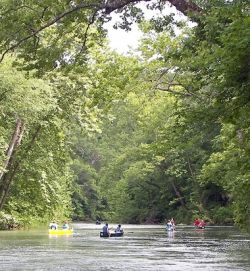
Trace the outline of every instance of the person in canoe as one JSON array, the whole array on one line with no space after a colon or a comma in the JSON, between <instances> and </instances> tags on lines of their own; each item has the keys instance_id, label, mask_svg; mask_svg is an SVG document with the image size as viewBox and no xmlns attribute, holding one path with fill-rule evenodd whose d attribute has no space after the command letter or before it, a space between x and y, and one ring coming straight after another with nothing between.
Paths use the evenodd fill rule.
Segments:
<instances>
[{"instance_id":1,"label":"person in canoe","mask_svg":"<svg viewBox=\"0 0 250 271\"><path fill-rule=\"evenodd\" d=\"M115 233L122 233L123 232L123 228L122 230L120 223L115 230Z\"/></svg>"},{"instance_id":2,"label":"person in canoe","mask_svg":"<svg viewBox=\"0 0 250 271\"><path fill-rule=\"evenodd\" d=\"M204 229L206 224L204 220L202 219L200 219L196 218L193 224L196 228L200 229Z\"/></svg>"},{"instance_id":3,"label":"person in canoe","mask_svg":"<svg viewBox=\"0 0 250 271\"><path fill-rule=\"evenodd\" d=\"M103 235L104 236L109 237L110 235L109 228L108 227L108 223L106 223L103 227L102 231Z\"/></svg>"},{"instance_id":4,"label":"person in canoe","mask_svg":"<svg viewBox=\"0 0 250 271\"><path fill-rule=\"evenodd\" d=\"M196 218L195 219L193 223L194 226L197 227L198 227L198 226L200 223L200 219Z\"/></svg>"},{"instance_id":5,"label":"person in canoe","mask_svg":"<svg viewBox=\"0 0 250 271\"><path fill-rule=\"evenodd\" d=\"M54 230L58 229L58 224L54 221L49 224L49 229L53 229Z\"/></svg>"},{"instance_id":6,"label":"person in canoe","mask_svg":"<svg viewBox=\"0 0 250 271\"><path fill-rule=\"evenodd\" d=\"M96 221L96 225L101 225L101 221L97 219Z\"/></svg>"},{"instance_id":7,"label":"person in canoe","mask_svg":"<svg viewBox=\"0 0 250 271\"><path fill-rule=\"evenodd\" d=\"M64 221L63 226L62 224L62 229L66 230L70 229L70 227L67 221Z\"/></svg>"}]
</instances>

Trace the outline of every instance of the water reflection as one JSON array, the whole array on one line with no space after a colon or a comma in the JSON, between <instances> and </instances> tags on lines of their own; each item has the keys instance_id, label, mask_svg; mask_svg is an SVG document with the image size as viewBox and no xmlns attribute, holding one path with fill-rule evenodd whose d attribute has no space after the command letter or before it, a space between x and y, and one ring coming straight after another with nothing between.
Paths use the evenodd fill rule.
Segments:
<instances>
[{"instance_id":1,"label":"water reflection","mask_svg":"<svg viewBox=\"0 0 250 271\"><path fill-rule=\"evenodd\" d=\"M0 270L82 270L86 271L103 270L131 271L136 270L152 271L179 270L192 270L196 269L205 271L210 270L216 271L233 270L250 270L250 236L239 233L236 229L229 227L211 227L201 231L197 231L191 227L177 227L176 232L167 232L164 226L132 225L123 225L125 232L124 237L100 238L98 233L103 225L79 224L74 225L76 233L72 236L48 236L47 230L35 231L11 232L0 232Z\"/></svg>"},{"instance_id":2,"label":"water reflection","mask_svg":"<svg viewBox=\"0 0 250 271\"><path fill-rule=\"evenodd\" d=\"M175 231L167 231L168 239L169 241L173 241L173 240L175 236Z\"/></svg>"}]
</instances>

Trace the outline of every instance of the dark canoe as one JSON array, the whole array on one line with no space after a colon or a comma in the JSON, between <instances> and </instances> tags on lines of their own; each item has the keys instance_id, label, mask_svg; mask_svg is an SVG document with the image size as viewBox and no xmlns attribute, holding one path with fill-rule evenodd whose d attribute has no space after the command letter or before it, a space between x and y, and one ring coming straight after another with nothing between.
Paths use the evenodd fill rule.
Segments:
<instances>
[{"instance_id":1,"label":"dark canoe","mask_svg":"<svg viewBox=\"0 0 250 271\"><path fill-rule=\"evenodd\" d=\"M102 232L100 232L100 237L122 237L124 234L124 232L113 232L109 234L111 235L105 234Z\"/></svg>"}]
</instances>

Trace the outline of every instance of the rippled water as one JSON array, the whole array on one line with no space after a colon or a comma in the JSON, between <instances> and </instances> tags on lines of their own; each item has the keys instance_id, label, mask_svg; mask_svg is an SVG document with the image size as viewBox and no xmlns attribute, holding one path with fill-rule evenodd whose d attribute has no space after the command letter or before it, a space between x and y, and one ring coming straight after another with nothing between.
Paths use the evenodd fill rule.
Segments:
<instances>
[{"instance_id":1,"label":"rippled water","mask_svg":"<svg viewBox=\"0 0 250 271\"><path fill-rule=\"evenodd\" d=\"M113 270L120 271L136 271L140 270L145 271L156 271L175 270L173 271L199 270L206 271L211 270L215 271L230 270L250 270L250 235L243 234L231 227L209 227L204 230L196 230L191 227L183 226L177 226L176 232L172 233L166 232L164 226L132 225L122 225L125 232L124 237L116 238L99 238L99 232L102 226L98 226L90 224L74 224L75 234L72 236L55 236L49 237L46 230L36 231L20 231L0 232L0 270L60 270L109 271Z\"/></svg>"}]
</instances>

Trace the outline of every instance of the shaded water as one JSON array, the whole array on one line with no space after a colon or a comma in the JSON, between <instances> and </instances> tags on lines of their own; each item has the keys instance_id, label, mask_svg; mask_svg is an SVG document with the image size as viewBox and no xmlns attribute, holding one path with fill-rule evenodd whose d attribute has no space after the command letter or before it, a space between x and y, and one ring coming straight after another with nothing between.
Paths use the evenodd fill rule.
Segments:
<instances>
[{"instance_id":1,"label":"shaded water","mask_svg":"<svg viewBox=\"0 0 250 271\"><path fill-rule=\"evenodd\" d=\"M0 232L0 270L65 270L104 271L114 270L119 271L136 271L141 270L146 271L185 270L200 270L204 271L211 270L215 271L230 270L250 270L250 236L239 232L235 228L229 227L209 227L204 230L196 230L192 227L182 226L177 225L177 229L175 233L170 233L166 232L164 226L128 225L122 225L125 232L124 237L116 238L99 238L99 232L102 225L80 224L74 224L75 234L72 236L57 236L48 237L47 230L35 231L18 231Z\"/></svg>"}]
</instances>

